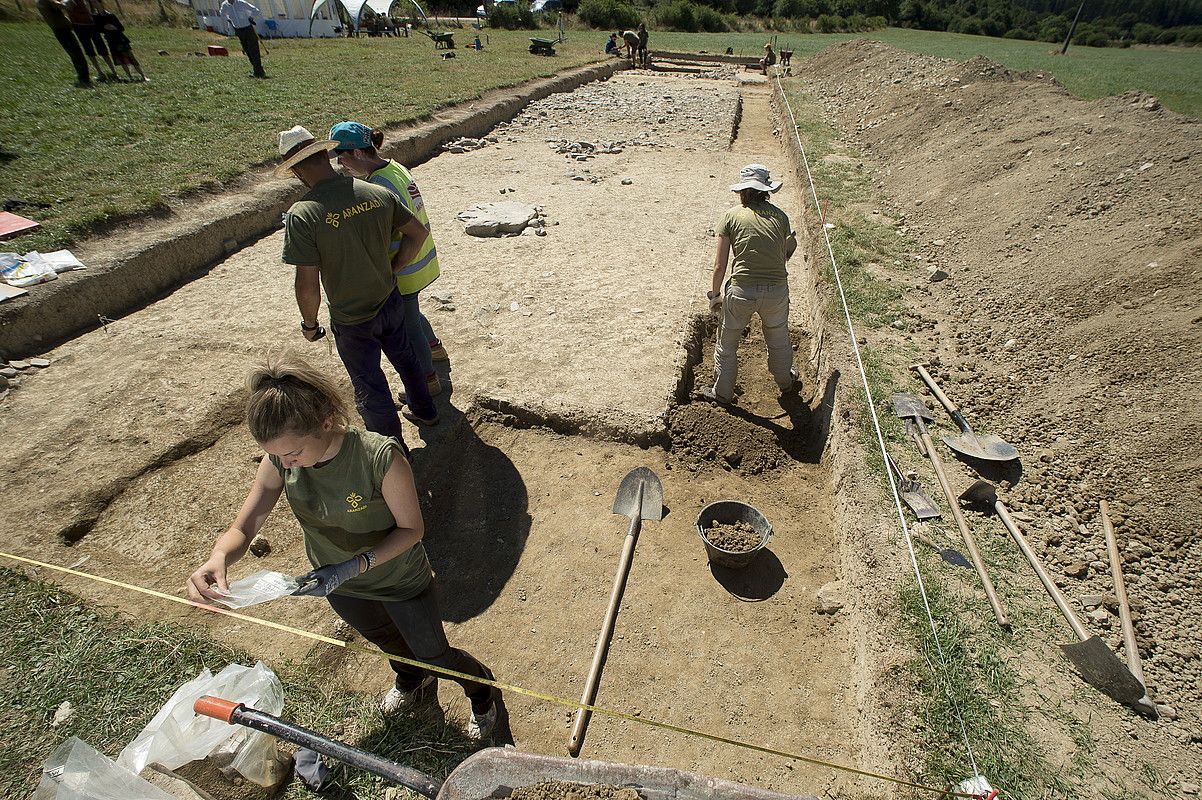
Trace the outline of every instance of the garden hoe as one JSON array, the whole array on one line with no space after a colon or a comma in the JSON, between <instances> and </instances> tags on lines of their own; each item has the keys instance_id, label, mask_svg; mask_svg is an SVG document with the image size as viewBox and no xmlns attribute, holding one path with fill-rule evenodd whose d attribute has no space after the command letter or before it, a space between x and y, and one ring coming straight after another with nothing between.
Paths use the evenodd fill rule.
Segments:
<instances>
[{"instance_id":1,"label":"garden hoe","mask_svg":"<svg viewBox=\"0 0 1202 800\"><path fill-rule=\"evenodd\" d=\"M978 480L961 495L961 501L989 506L994 509L1078 638L1078 642L1060 645L1061 649L1086 681L1117 701L1145 714L1147 710L1139 704L1147 697L1144 686L1097 635L1091 635L1081 623L1026 541L1003 504L997 497L995 486L985 481Z\"/></svg>"},{"instance_id":2,"label":"garden hoe","mask_svg":"<svg viewBox=\"0 0 1202 800\"><path fill-rule=\"evenodd\" d=\"M644 519L658 521L662 519L663 492L660 480L654 472L643 466L629 472L621 481L613 506L613 513L630 517L630 522L619 564L613 583L609 603L597 642L591 666L580 701L582 705L592 705L595 699L600 675L611 638L638 536ZM569 754L574 758L580 754L591 713L586 709L582 708L577 710L568 747Z\"/></svg>"},{"instance_id":3,"label":"garden hoe","mask_svg":"<svg viewBox=\"0 0 1202 800\"><path fill-rule=\"evenodd\" d=\"M919 431L924 448L951 509L955 521L962 535L972 563L977 573L999 625L1004 629L1010 629L1009 620L986 569L966 520L958 505L928 431L925 422L933 419L924 402L914 395L902 393L893 394L893 401L896 414L902 419L913 420Z\"/></svg>"},{"instance_id":4,"label":"garden hoe","mask_svg":"<svg viewBox=\"0 0 1202 800\"><path fill-rule=\"evenodd\" d=\"M1107 546L1118 606L1123 640L1128 666L1132 674L1145 688L1145 694L1134 706L1137 711L1153 719L1157 719L1159 715L1155 705L1148 696L1131 616L1131 611L1123 576L1121 562L1114 530L1109 517L1108 503L1101 500L1099 510Z\"/></svg>"},{"instance_id":5,"label":"garden hoe","mask_svg":"<svg viewBox=\"0 0 1202 800\"><path fill-rule=\"evenodd\" d=\"M945 435L941 437L945 444L955 451L971 458L993 461L1010 461L1020 458L1017 450L995 434L987 434L981 435L974 433L957 406L947 397L922 365L914 364L913 368L947 411L962 432L955 436Z\"/></svg>"}]
</instances>

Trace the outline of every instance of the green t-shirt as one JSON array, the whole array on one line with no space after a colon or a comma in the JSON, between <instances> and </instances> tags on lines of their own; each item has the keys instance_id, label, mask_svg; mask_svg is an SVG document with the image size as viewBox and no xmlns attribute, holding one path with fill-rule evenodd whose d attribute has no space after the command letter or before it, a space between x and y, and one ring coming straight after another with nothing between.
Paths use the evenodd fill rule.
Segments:
<instances>
[{"instance_id":1,"label":"green t-shirt","mask_svg":"<svg viewBox=\"0 0 1202 800\"><path fill-rule=\"evenodd\" d=\"M788 216L779 208L766 200L745 206L740 205L727 211L716 229L717 235L729 237L732 255L730 271L731 280L735 285L746 286L758 283L770 284L787 282L787 251L791 228Z\"/></svg>"},{"instance_id":2,"label":"green t-shirt","mask_svg":"<svg viewBox=\"0 0 1202 800\"><path fill-rule=\"evenodd\" d=\"M408 209L387 189L346 176L339 176L317 184L286 212L283 262L297 266L318 267L328 303L331 320L336 323L354 324L372 320L396 286L389 251L393 230L413 218Z\"/></svg>"},{"instance_id":3,"label":"green t-shirt","mask_svg":"<svg viewBox=\"0 0 1202 800\"><path fill-rule=\"evenodd\" d=\"M315 568L345 561L374 547L396 527L396 521L381 492L382 480L400 446L395 438L353 428L347 430L338 453L334 458L318 467L284 469L278 457L268 456L283 478L287 500L303 531L307 556ZM409 550L342 584L334 594L377 600L406 600L423 591L433 575L423 543L419 542Z\"/></svg>"}]
</instances>

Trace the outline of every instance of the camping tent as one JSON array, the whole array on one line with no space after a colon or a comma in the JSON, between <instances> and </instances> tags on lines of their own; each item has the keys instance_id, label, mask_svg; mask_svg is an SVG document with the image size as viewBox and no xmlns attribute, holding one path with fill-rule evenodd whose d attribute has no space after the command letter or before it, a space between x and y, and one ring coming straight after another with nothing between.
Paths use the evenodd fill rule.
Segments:
<instances>
[{"instance_id":1,"label":"camping tent","mask_svg":"<svg viewBox=\"0 0 1202 800\"><path fill-rule=\"evenodd\" d=\"M312 0L249 0L259 7L262 17L256 20L256 29L259 36L268 38L281 37L336 37L335 28L340 25L336 15L324 7L325 0L316 3ZM204 30L233 35L233 31L228 22L219 15L220 0L192 0L191 4L196 13L198 26Z\"/></svg>"},{"instance_id":2,"label":"camping tent","mask_svg":"<svg viewBox=\"0 0 1202 800\"><path fill-rule=\"evenodd\" d=\"M376 14L388 18L393 7L398 5L409 6L405 0L316 0L311 13L315 16L333 2L337 2L342 6L351 22L357 30L360 26L363 11L366 7Z\"/></svg>"}]
</instances>

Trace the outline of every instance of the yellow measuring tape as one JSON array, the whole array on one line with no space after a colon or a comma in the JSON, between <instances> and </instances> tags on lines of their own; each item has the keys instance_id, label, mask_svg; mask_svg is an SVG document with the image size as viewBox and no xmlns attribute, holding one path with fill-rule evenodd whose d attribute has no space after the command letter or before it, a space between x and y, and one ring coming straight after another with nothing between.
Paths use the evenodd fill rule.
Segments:
<instances>
[{"instance_id":1,"label":"yellow measuring tape","mask_svg":"<svg viewBox=\"0 0 1202 800\"><path fill-rule=\"evenodd\" d=\"M976 797L972 794L940 789L865 770L654 720L599 706L592 705L498 681L482 678L353 644L298 628L197 602L178 596L53 564L0 551L0 556L15 561L87 579L237 619L371 656L414 666L449 677L463 678L509 692L572 708L585 709L592 713L771 755L777 756L880 780L946 797Z\"/></svg>"}]
</instances>

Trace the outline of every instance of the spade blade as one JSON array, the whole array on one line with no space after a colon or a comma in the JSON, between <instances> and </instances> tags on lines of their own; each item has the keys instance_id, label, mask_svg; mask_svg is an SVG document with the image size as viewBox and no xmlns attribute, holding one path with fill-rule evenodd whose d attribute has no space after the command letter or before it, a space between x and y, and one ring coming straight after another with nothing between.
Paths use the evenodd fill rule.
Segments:
<instances>
[{"instance_id":1,"label":"spade blade","mask_svg":"<svg viewBox=\"0 0 1202 800\"><path fill-rule=\"evenodd\" d=\"M895 393L892 397L895 412L898 417L905 419L919 418L925 421L933 421L933 417L923 401L915 395L906 393Z\"/></svg>"},{"instance_id":2,"label":"spade blade","mask_svg":"<svg viewBox=\"0 0 1202 800\"><path fill-rule=\"evenodd\" d=\"M1146 694L1145 688L1096 634L1083 641L1059 646L1069 660L1073 663L1086 681L1118 702L1131 707L1136 707Z\"/></svg>"},{"instance_id":3,"label":"spade blade","mask_svg":"<svg viewBox=\"0 0 1202 800\"><path fill-rule=\"evenodd\" d=\"M658 521L662 519L663 493L661 481L655 472L645 467L639 467L630 471L623 479L620 485L613 504L613 513L623 515L633 520L637 514L641 520ZM643 487L641 510L638 498L638 491L641 483Z\"/></svg>"}]
</instances>

